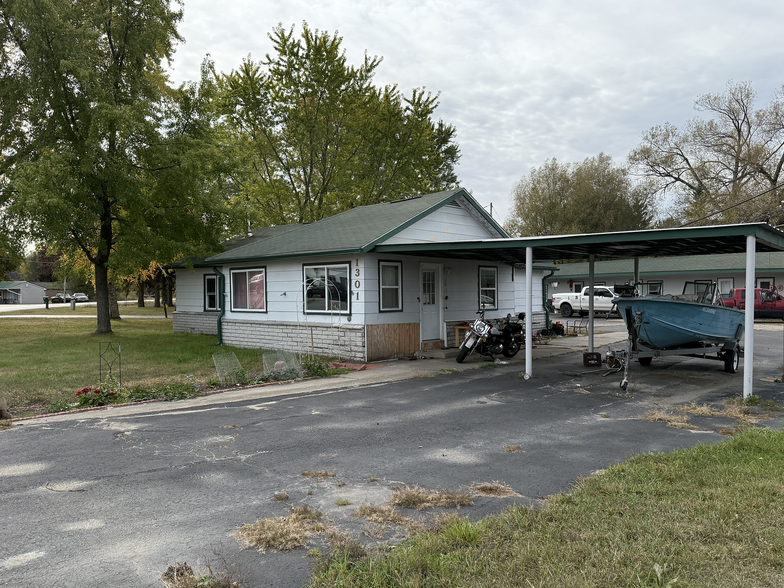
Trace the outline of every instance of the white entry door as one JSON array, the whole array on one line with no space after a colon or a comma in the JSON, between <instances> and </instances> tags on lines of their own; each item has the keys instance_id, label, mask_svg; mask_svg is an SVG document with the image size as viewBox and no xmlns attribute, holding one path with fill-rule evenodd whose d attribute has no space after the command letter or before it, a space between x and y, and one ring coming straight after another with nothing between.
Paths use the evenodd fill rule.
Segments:
<instances>
[{"instance_id":1,"label":"white entry door","mask_svg":"<svg viewBox=\"0 0 784 588\"><path fill-rule=\"evenodd\" d=\"M422 263L420 269L420 319L421 341L441 339L441 289L440 285L441 279L440 265Z\"/></svg>"}]
</instances>

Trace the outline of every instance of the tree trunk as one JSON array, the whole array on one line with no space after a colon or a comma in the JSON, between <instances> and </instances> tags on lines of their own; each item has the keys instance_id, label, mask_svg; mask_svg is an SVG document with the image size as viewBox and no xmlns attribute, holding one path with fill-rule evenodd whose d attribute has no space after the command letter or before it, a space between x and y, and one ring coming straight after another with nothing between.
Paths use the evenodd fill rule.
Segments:
<instances>
[{"instance_id":1,"label":"tree trunk","mask_svg":"<svg viewBox=\"0 0 784 588\"><path fill-rule=\"evenodd\" d=\"M141 276L137 280L137 305L140 309L145 307L144 294L144 282Z\"/></svg>"},{"instance_id":2,"label":"tree trunk","mask_svg":"<svg viewBox=\"0 0 784 588\"><path fill-rule=\"evenodd\" d=\"M95 276L97 309L97 326L95 334L112 334L109 306L108 279L108 268L104 265L95 264Z\"/></svg>"},{"instance_id":3,"label":"tree trunk","mask_svg":"<svg viewBox=\"0 0 784 588\"><path fill-rule=\"evenodd\" d=\"M154 308L161 308L161 277L160 273L157 273L154 282Z\"/></svg>"},{"instance_id":4,"label":"tree trunk","mask_svg":"<svg viewBox=\"0 0 784 588\"><path fill-rule=\"evenodd\" d=\"M117 297L115 285L110 283L108 286L109 310L110 318L117 320L121 319Z\"/></svg>"}]
</instances>

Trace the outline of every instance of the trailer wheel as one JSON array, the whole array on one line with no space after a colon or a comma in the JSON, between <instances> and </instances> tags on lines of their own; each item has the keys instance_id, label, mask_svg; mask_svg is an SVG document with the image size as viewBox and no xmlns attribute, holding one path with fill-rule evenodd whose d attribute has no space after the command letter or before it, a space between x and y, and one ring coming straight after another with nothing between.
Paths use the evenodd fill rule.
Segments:
<instances>
[{"instance_id":1,"label":"trailer wheel","mask_svg":"<svg viewBox=\"0 0 784 588\"><path fill-rule=\"evenodd\" d=\"M736 373L739 366L740 357L736 350L731 350L724 353L724 371L728 373Z\"/></svg>"},{"instance_id":2,"label":"trailer wheel","mask_svg":"<svg viewBox=\"0 0 784 588\"><path fill-rule=\"evenodd\" d=\"M563 303L560 308L560 315L567 318L572 316L573 312L572 306L571 305L567 303Z\"/></svg>"},{"instance_id":3,"label":"trailer wheel","mask_svg":"<svg viewBox=\"0 0 784 588\"><path fill-rule=\"evenodd\" d=\"M639 357L639 362L641 366L650 366L652 362L653 357Z\"/></svg>"}]
</instances>

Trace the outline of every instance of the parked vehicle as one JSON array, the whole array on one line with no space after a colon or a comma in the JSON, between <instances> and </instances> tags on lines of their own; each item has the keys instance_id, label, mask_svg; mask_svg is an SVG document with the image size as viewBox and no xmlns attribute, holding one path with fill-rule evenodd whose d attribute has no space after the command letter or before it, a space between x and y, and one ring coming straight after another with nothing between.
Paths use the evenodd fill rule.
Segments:
<instances>
[{"instance_id":1,"label":"parked vehicle","mask_svg":"<svg viewBox=\"0 0 784 588\"><path fill-rule=\"evenodd\" d=\"M484 319L484 309L477 313L480 317L472 322L461 345L456 359L458 363L462 363L468 355L476 351L481 355L487 356L493 359L495 355L502 354L508 358L513 358L524 344L523 325L519 322L514 322L511 315L507 315L504 325L500 329L491 322ZM517 318L521 321L525 319L525 313L520 313Z\"/></svg>"},{"instance_id":2,"label":"parked vehicle","mask_svg":"<svg viewBox=\"0 0 784 588\"><path fill-rule=\"evenodd\" d=\"M776 292L772 290L757 288L754 294L754 314L755 318L784 318L784 298ZM722 295L720 302L723 305L732 308L745 309L745 288L731 289L728 295Z\"/></svg>"},{"instance_id":3,"label":"parked vehicle","mask_svg":"<svg viewBox=\"0 0 784 588\"><path fill-rule=\"evenodd\" d=\"M57 293L51 298L50 302L55 303L71 302L71 297L69 294L63 293Z\"/></svg>"},{"instance_id":4,"label":"parked vehicle","mask_svg":"<svg viewBox=\"0 0 784 588\"><path fill-rule=\"evenodd\" d=\"M74 300L77 302L88 302L89 300L88 296L86 294L82 293L75 293L72 298Z\"/></svg>"},{"instance_id":5,"label":"parked vehicle","mask_svg":"<svg viewBox=\"0 0 784 588\"><path fill-rule=\"evenodd\" d=\"M589 297L588 295L589 287L585 286L580 293L568 293L554 294L552 297L552 304L555 309L559 309L561 316L566 317L572 316L572 314L577 313L581 316L587 316L589 309ZM609 313L613 308L613 302L614 292L611 288L603 286L594 286L594 312L605 312Z\"/></svg>"}]
</instances>

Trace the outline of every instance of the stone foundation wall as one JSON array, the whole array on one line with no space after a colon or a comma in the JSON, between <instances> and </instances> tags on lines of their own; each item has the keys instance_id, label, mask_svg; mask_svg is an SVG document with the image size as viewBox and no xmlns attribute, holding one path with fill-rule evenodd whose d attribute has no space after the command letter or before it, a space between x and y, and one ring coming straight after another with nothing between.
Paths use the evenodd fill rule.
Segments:
<instances>
[{"instance_id":1,"label":"stone foundation wall","mask_svg":"<svg viewBox=\"0 0 784 588\"><path fill-rule=\"evenodd\" d=\"M180 333L217 335L217 321L219 314L217 313L191 312L177 311L173 314L173 333Z\"/></svg>"},{"instance_id":2,"label":"stone foundation wall","mask_svg":"<svg viewBox=\"0 0 784 588\"><path fill-rule=\"evenodd\" d=\"M224 319L223 324L223 344L244 348L253 348L288 351L297 353L308 354L312 352L317 355L332 356L364 362L366 357L365 346L365 325L283 322L285 321L263 322Z\"/></svg>"}]
</instances>

